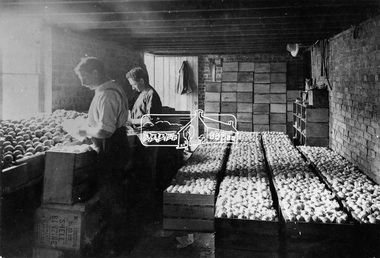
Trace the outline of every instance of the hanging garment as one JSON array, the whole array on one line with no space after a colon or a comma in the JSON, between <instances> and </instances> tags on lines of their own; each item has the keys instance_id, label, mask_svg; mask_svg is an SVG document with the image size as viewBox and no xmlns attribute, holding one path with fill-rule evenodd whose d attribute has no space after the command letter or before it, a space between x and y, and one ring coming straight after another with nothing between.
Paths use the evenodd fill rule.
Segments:
<instances>
[{"instance_id":1,"label":"hanging garment","mask_svg":"<svg viewBox=\"0 0 380 258\"><path fill-rule=\"evenodd\" d=\"M176 93L179 94L187 94L192 92L191 80L190 75L189 73L190 69L186 61L183 61L183 62L180 69L179 70L179 74L177 83L176 88Z\"/></svg>"}]
</instances>

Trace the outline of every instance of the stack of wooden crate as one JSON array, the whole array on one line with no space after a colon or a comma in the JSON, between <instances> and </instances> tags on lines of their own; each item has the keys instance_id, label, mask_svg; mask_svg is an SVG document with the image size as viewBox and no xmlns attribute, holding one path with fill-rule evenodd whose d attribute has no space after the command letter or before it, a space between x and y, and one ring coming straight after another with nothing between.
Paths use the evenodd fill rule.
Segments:
<instances>
[{"instance_id":1,"label":"stack of wooden crate","mask_svg":"<svg viewBox=\"0 0 380 258\"><path fill-rule=\"evenodd\" d=\"M86 248L90 246L95 237L102 227L102 223L100 223L101 213L98 207L98 196L95 194L90 197L92 179L96 179L95 169L96 159L96 151L89 151L81 153L77 153L46 151L43 194L41 207L36 210L35 217L35 240L34 257L47 257L51 255L58 257L63 253L73 255L80 255Z\"/></svg>"},{"instance_id":2,"label":"stack of wooden crate","mask_svg":"<svg viewBox=\"0 0 380 258\"><path fill-rule=\"evenodd\" d=\"M240 131L271 131L292 132L290 124L287 117L291 117L292 106L288 104L295 100L299 93L298 91L287 91L287 63L265 63L243 62L223 62L223 70L222 77L220 82L206 82L205 99L205 113L230 114L236 116L238 123L236 128ZM228 122L222 120L229 118L221 116L220 118L222 122Z\"/></svg>"}]
</instances>

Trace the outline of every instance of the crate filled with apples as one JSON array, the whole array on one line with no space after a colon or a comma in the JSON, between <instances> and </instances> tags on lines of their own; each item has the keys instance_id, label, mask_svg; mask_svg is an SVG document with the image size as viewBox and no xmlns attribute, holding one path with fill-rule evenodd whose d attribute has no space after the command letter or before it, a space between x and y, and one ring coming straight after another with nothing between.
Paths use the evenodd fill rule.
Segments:
<instances>
[{"instance_id":1,"label":"crate filled with apples","mask_svg":"<svg viewBox=\"0 0 380 258\"><path fill-rule=\"evenodd\" d=\"M247 250L266 253L266 254L279 252L280 244L280 224L278 218L278 214L273 201L271 189L265 161L265 157L261 145L260 137L258 133L245 133L246 141L238 141L232 145L226 166L225 176L220 185L219 192L216 204L215 217L215 243L217 248L222 249Z\"/></svg>"},{"instance_id":2,"label":"crate filled with apples","mask_svg":"<svg viewBox=\"0 0 380 258\"><path fill-rule=\"evenodd\" d=\"M163 229L191 230L214 231L214 215L215 199L217 180L222 171L223 165L227 151L227 144L217 143L199 145L192 155L182 167L178 171L176 175L173 179L170 186L163 192Z\"/></svg>"},{"instance_id":3,"label":"crate filled with apples","mask_svg":"<svg viewBox=\"0 0 380 258\"><path fill-rule=\"evenodd\" d=\"M339 203L334 193L327 188L327 187L311 169L305 161L301 154L292 143L288 136L282 133L266 132L262 137L267 159L277 193L281 210L285 223L286 250L291 253L329 253L336 254L346 252L353 243L353 239L349 236L355 233L354 227L347 214Z\"/></svg>"},{"instance_id":4,"label":"crate filled with apples","mask_svg":"<svg viewBox=\"0 0 380 258\"><path fill-rule=\"evenodd\" d=\"M354 219L358 222L356 235L357 242L363 251L367 253L373 251L369 256L376 256L380 251L378 240L380 237L380 186L372 180L349 161L337 153L337 152L325 147L320 147L300 146L299 149L307 158L321 175L326 182L349 211Z\"/></svg>"},{"instance_id":5,"label":"crate filled with apples","mask_svg":"<svg viewBox=\"0 0 380 258\"><path fill-rule=\"evenodd\" d=\"M62 122L68 119L73 119L79 116L86 116L86 114L73 111L58 110L50 114L39 114L28 119L12 120L4 120L0 121L0 143L3 153L2 159L3 177L3 188L7 191L11 191L31 180L37 179L42 176L44 169L44 153L55 146L65 145L69 143L72 144L74 139L63 130Z\"/></svg>"}]
</instances>

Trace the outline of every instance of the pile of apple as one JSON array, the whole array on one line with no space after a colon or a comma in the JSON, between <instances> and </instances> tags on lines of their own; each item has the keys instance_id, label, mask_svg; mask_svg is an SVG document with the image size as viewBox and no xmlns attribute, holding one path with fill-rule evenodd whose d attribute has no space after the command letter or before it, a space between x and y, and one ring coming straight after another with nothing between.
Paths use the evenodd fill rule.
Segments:
<instances>
[{"instance_id":1,"label":"pile of apple","mask_svg":"<svg viewBox=\"0 0 380 258\"><path fill-rule=\"evenodd\" d=\"M227 147L226 143L211 143L206 144L203 144L199 145L191 156L188 162L196 162L200 163L206 160L223 160L226 154Z\"/></svg>"},{"instance_id":2,"label":"pile of apple","mask_svg":"<svg viewBox=\"0 0 380 258\"><path fill-rule=\"evenodd\" d=\"M165 191L169 193L179 193L200 194L215 195L216 179L216 175L221 171L223 162L227 149L227 144L213 143L211 144L203 144L199 145L187 162L178 171L176 175L173 179L170 186Z\"/></svg>"},{"instance_id":3,"label":"pile of apple","mask_svg":"<svg viewBox=\"0 0 380 258\"><path fill-rule=\"evenodd\" d=\"M287 135L279 133L263 133L263 142L267 157L268 163L273 173L279 199L280 205L284 212L288 220L293 221L318 222L327 223L343 223L347 222L348 218L347 214L341 209L333 193L325 187L325 186L311 170L303 159L300 153L293 145Z\"/></svg>"},{"instance_id":4,"label":"pile of apple","mask_svg":"<svg viewBox=\"0 0 380 258\"><path fill-rule=\"evenodd\" d=\"M225 176L220 186L219 193L216 204L215 217L220 218L231 218L255 220L259 220L272 221L276 219L277 215L276 211L273 207L273 203L269 185L269 181L267 177L262 177L258 173L256 177Z\"/></svg>"},{"instance_id":5,"label":"pile of apple","mask_svg":"<svg viewBox=\"0 0 380 258\"><path fill-rule=\"evenodd\" d=\"M236 142L240 143L244 142L247 143L255 142L260 140L260 132L248 132L240 131L235 134L237 138Z\"/></svg>"},{"instance_id":6,"label":"pile of apple","mask_svg":"<svg viewBox=\"0 0 380 258\"><path fill-rule=\"evenodd\" d=\"M61 124L66 119L72 119L78 116L85 116L85 114L74 111L58 110L49 115L45 114L40 114L30 118L31 119L11 120L4 120L0 121L0 145L3 149L3 169L13 165L17 160L35 155L38 153L44 152L55 146L63 145L73 141L73 138L64 131Z\"/></svg>"},{"instance_id":7,"label":"pile of apple","mask_svg":"<svg viewBox=\"0 0 380 258\"><path fill-rule=\"evenodd\" d=\"M354 216L364 223L380 223L380 186L372 181L349 161L345 159L336 152L324 147L320 147L300 146L299 148L316 167L316 168L325 178L340 198L342 199Z\"/></svg>"},{"instance_id":8,"label":"pile of apple","mask_svg":"<svg viewBox=\"0 0 380 258\"><path fill-rule=\"evenodd\" d=\"M265 166L265 159L264 154L262 150L260 141L257 140L248 144L244 143L237 143L232 145L229 157L227 162L226 169L226 175L244 176L249 177L258 174L266 175Z\"/></svg>"},{"instance_id":9,"label":"pile of apple","mask_svg":"<svg viewBox=\"0 0 380 258\"><path fill-rule=\"evenodd\" d=\"M232 145L230 155L227 162L226 171L226 175L221 184L219 190L219 194L217 199L215 217L220 218L230 218L273 221L278 217L273 206L272 196L270 191L268 175L266 174L265 159L260 140L257 133L254 138L250 138L250 142L237 142Z\"/></svg>"},{"instance_id":10,"label":"pile of apple","mask_svg":"<svg viewBox=\"0 0 380 258\"><path fill-rule=\"evenodd\" d=\"M166 192L171 193L192 194L199 194L212 195L215 193L216 181L215 179L207 178L191 178L187 179L175 179L177 180L171 184L166 190Z\"/></svg>"}]
</instances>

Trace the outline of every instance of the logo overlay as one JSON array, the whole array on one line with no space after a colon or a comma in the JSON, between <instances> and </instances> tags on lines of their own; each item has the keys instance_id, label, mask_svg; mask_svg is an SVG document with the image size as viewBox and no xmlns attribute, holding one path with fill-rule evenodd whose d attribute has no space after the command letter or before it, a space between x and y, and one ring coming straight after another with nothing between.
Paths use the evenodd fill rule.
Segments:
<instances>
[{"instance_id":1,"label":"logo overlay","mask_svg":"<svg viewBox=\"0 0 380 258\"><path fill-rule=\"evenodd\" d=\"M225 143L236 142L238 131L236 130L237 120L235 116L228 114L214 114L216 113L205 114L203 110L198 109L192 114L153 114L141 116L141 124L143 125L140 130L141 140L142 144L149 147L157 146L168 147L175 147L178 149L183 149L201 144L220 143ZM149 117L157 117L158 119L154 122L148 122L144 123L143 121L151 121ZM203 134L199 134L199 130L203 130Z\"/></svg>"}]
</instances>

